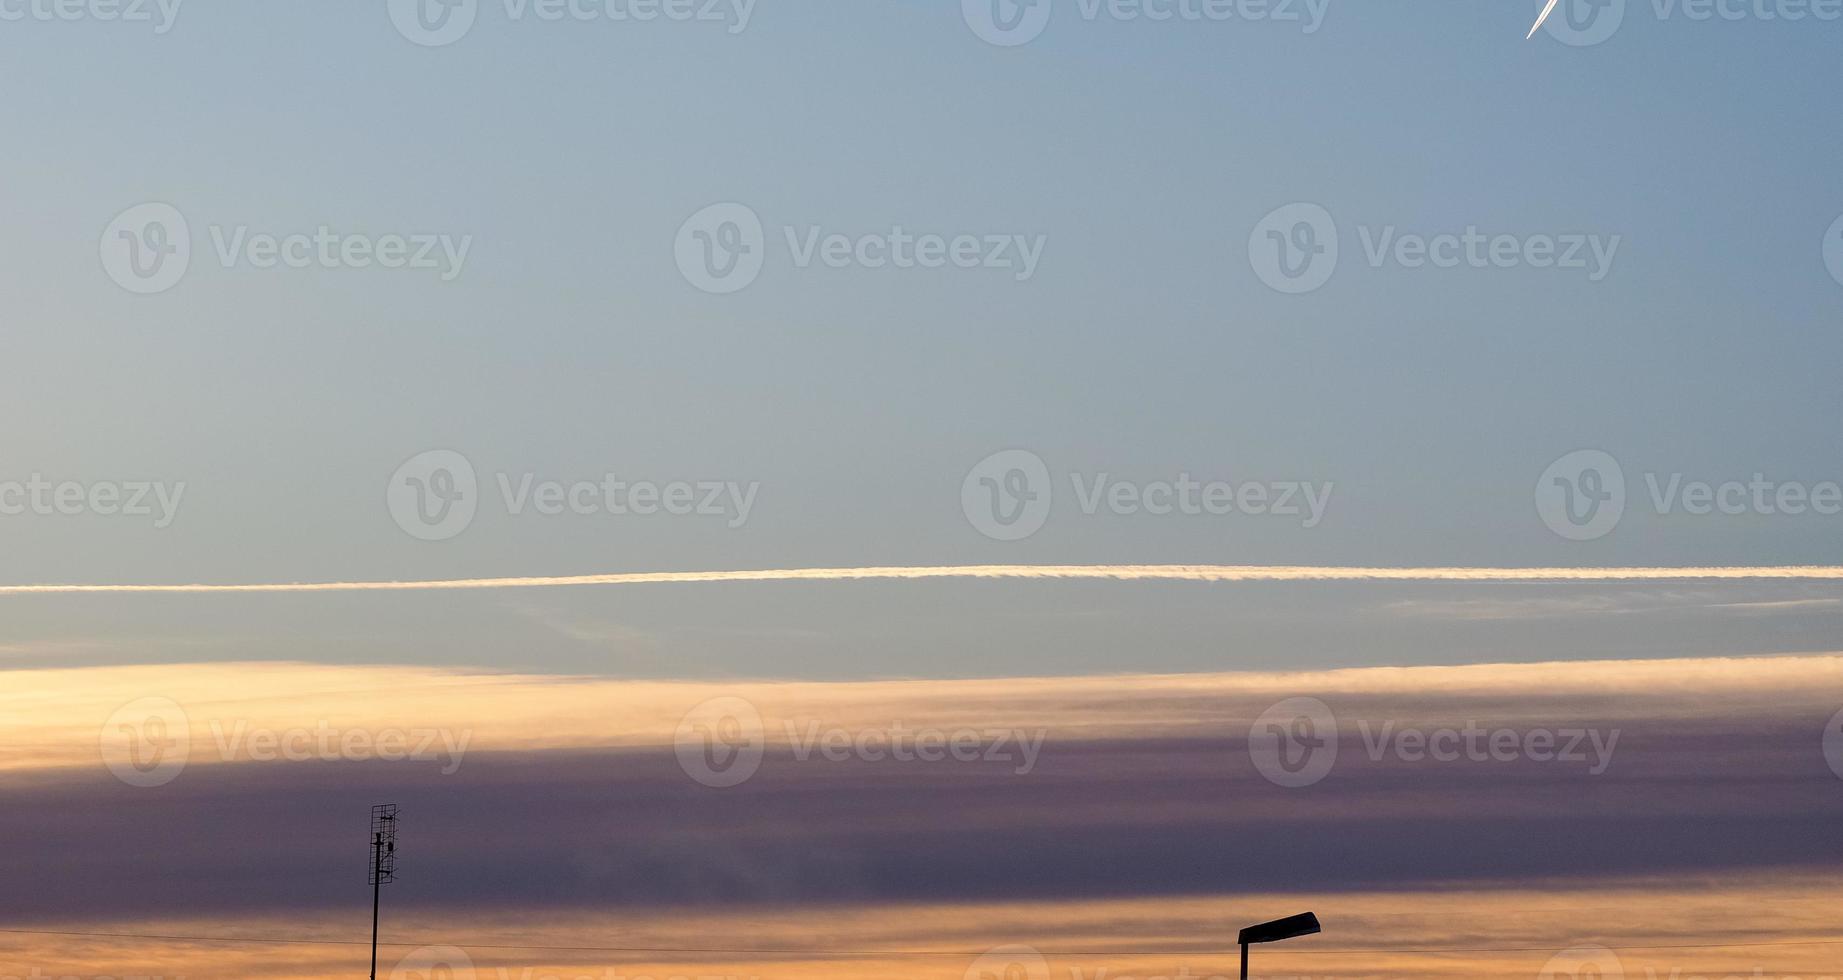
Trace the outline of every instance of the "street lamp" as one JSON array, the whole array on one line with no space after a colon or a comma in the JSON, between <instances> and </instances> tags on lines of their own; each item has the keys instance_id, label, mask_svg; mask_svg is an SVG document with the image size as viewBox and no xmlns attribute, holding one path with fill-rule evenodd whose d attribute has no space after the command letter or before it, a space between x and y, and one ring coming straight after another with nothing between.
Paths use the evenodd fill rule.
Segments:
<instances>
[{"instance_id":1,"label":"street lamp","mask_svg":"<svg viewBox=\"0 0 1843 980\"><path fill-rule=\"evenodd\" d=\"M1238 939L1241 953L1241 980L1248 979L1249 949L1250 944L1275 942L1318 933L1322 930L1319 921L1313 913L1307 912L1241 929Z\"/></svg>"}]
</instances>

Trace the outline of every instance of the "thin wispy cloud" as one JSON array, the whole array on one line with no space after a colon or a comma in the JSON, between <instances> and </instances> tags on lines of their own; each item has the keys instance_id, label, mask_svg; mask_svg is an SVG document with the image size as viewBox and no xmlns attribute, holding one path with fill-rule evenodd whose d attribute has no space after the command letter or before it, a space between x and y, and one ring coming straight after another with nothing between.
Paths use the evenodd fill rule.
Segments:
<instances>
[{"instance_id":1,"label":"thin wispy cloud","mask_svg":"<svg viewBox=\"0 0 1843 980\"><path fill-rule=\"evenodd\" d=\"M1383 604L1378 608L1397 617L1442 621L1500 621L1646 614L1659 615L1694 613L1713 615L1754 616L1819 612L1843 606L1843 598L1753 599L1723 600L1714 591L1686 592L1673 590L1658 592L1632 592L1582 595L1470 598L1404 599Z\"/></svg>"},{"instance_id":2,"label":"thin wispy cloud","mask_svg":"<svg viewBox=\"0 0 1843 980\"><path fill-rule=\"evenodd\" d=\"M631 585L817 581L956 579L1011 579L1224 582L1390 581L1413 582L1565 582L1747 580L1843 581L1843 566L1526 567L1403 567L1199 565L958 565L954 566L897 566L614 573L567 576L543 576L394 581L286 582L229 584L41 584L0 586L0 595L127 593L277 593L544 588Z\"/></svg>"}]
</instances>

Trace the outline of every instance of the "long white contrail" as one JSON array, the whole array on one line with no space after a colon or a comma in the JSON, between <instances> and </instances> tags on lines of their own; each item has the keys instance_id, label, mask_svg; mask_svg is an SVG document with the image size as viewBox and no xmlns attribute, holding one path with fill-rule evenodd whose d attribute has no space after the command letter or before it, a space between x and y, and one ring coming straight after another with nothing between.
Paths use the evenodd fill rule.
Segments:
<instances>
[{"instance_id":1,"label":"long white contrail","mask_svg":"<svg viewBox=\"0 0 1843 980\"><path fill-rule=\"evenodd\" d=\"M1548 0L1547 4L1530 30L1525 40L1532 39L1537 30L1541 28L1546 21L1551 15L1558 5L1559 0Z\"/></svg>"},{"instance_id":2,"label":"long white contrail","mask_svg":"<svg viewBox=\"0 0 1843 980\"><path fill-rule=\"evenodd\" d=\"M616 573L591 575L430 580L231 584L52 584L0 586L0 595L117 593L293 593L381 591L432 591L666 584L941 579L993 579L1242 582L1371 581L1512 583L1725 580L1843 580L1843 566L1691 567L1385 567L1182 565L966 565L962 566L909 566Z\"/></svg>"}]
</instances>

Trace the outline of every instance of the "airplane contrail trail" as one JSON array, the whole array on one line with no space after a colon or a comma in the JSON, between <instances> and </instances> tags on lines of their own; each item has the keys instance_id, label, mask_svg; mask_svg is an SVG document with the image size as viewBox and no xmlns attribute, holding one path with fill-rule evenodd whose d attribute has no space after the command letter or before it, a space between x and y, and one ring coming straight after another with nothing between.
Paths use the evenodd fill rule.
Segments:
<instances>
[{"instance_id":1,"label":"airplane contrail trail","mask_svg":"<svg viewBox=\"0 0 1843 980\"><path fill-rule=\"evenodd\" d=\"M1522 583L1720 580L1766 580L1843 581L1843 566L1571 567L1376 567L1213 565L961 565L640 572L560 576L484 578L407 581L365 581L229 584L69 584L0 585L0 595L151 593L300 593L380 591L438 591L672 584L949 579L1180 581L1208 583L1342 581Z\"/></svg>"},{"instance_id":2,"label":"airplane contrail trail","mask_svg":"<svg viewBox=\"0 0 1843 980\"><path fill-rule=\"evenodd\" d=\"M1547 4L1530 30L1525 40L1532 39L1537 30L1541 28L1546 21L1551 15L1558 5L1559 0L1548 0Z\"/></svg>"}]
</instances>

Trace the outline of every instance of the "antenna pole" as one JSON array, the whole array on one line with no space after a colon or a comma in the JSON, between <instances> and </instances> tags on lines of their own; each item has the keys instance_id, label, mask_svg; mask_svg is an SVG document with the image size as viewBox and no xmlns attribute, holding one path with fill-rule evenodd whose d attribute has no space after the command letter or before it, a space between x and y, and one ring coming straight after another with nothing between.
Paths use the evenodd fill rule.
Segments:
<instances>
[{"instance_id":1,"label":"antenna pole","mask_svg":"<svg viewBox=\"0 0 1843 980\"><path fill-rule=\"evenodd\" d=\"M371 877L374 888L370 980L377 980L377 951L382 879L375 874ZM382 855L383 840L381 833L373 835L373 863L374 869Z\"/></svg>"},{"instance_id":2,"label":"antenna pole","mask_svg":"<svg viewBox=\"0 0 1843 980\"><path fill-rule=\"evenodd\" d=\"M372 852L370 858L370 882L373 886L373 908L370 980L377 980L377 958L381 896L381 884L395 880L395 858L394 853L397 831L398 806L394 804L381 804L371 807Z\"/></svg>"}]
</instances>

